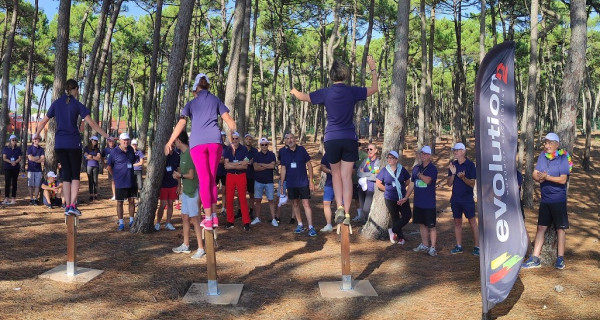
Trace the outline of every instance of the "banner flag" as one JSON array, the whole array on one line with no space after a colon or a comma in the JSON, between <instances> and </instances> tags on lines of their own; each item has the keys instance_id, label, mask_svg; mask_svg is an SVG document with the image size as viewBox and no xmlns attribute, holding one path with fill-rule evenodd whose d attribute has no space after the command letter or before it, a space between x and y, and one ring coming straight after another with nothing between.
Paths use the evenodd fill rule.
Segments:
<instances>
[{"instance_id":1,"label":"banner flag","mask_svg":"<svg viewBox=\"0 0 600 320\"><path fill-rule=\"evenodd\" d=\"M477 191L479 227L481 287L483 307L483 315L487 313L492 307L506 298L517 279L521 264L527 248L527 236L520 205L520 197L517 179L516 154L517 150L517 119L514 75L515 43L511 41L506 41L491 49L482 61L476 80L474 109L475 119L475 137L477 161Z\"/></svg>"}]
</instances>

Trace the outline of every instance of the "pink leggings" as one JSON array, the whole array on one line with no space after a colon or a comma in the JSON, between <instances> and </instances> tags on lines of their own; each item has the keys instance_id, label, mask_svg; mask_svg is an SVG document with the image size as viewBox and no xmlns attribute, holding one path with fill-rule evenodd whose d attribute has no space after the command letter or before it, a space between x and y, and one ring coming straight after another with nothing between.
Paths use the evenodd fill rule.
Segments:
<instances>
[{"instance_id":1,"label":"pink leggings","mask_svg":"<svg viewBox=\"0 0 600 320\"><path fill-rule=\"evenodd\" d=\"M203 208L210 209L212 205L217 203L217 197L218 191L216 183L216 173L222 154L222 145L218 143L210 143L208 144L201 144L194 147L190 150L191 157L196 169L199 180L199 192Z\"/></svg>"}]
</instances>

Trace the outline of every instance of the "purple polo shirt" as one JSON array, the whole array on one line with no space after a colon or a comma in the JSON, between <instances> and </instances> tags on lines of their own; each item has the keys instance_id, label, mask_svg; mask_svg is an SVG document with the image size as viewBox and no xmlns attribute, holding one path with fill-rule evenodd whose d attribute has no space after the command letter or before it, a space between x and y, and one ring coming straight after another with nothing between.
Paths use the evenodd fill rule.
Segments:
<instances>
[{"instance_id":1,"label":"purple polo shirt","mask_svg":"<svg viewBox=\"0 0 600 320\"><path fill-rule=\"evenodd\" d=\"M431 162L426 166L418 165L413 168L411 180L414 182L414 198L413 202L415 207L426 209L436 208L436 194L435 190L438 171L436 167ZM419 173L425 176L431 177L432 181L428 184L425 184L425 182L417 177Z\"/></svg>"},{"instance_id":2,"label":"purple polo shirt","mask_svg":"<svg viewBox=\"0 0 600 320\"><path fill-rule=\"evenodd\" d=\"M398 201L400 198L397 191L395 184L395 179L388 171L385 167L382 167L376 178L382 182L385 188L384 195L384 199L394 201ZM406 187L405 182L410 179L410 175L406 169L402 166L398 166L393 174L397 174L397 170L401 170L398 180L401 184L401 190L403 195L406 195Z\"/></svg>"},{"instance_id":3,"label":"purple polo shirt","mask_svg":"<svg viewBox=\"0 0 600 320\"><path fill-rule=\"evenodd\" d=\"M309 186L308 176L306 167L306 163L310 162L310 157L305 148L297 145L294 151L289 148L284 148L280 149L280 164L286 167L286 182L287 188L297 188Z\"/></svg>"},{"instance_id":4,"label":"purple polo shirt","mask_svg":"<svg viewBox=\"0 0 600 320\"><path fill-rule=\"evenodd\" d=\"M320 89L309 94L312 104L324 104L327 112L327 125L325 131L325 136L324 141L339 139L348 139L357 140L356 130L353 121L354 109L356 102L367 99L367 88L363 87L354 87L339 83L327 88Z\"/></svg>"},{"instance_id":5,"label":"purple polo shirt","mask_svg":"<svg viewBox=\"0 0 600 320\"><path fill-rule=\"evenodd\" d=\"M326 173L326 177L325 186L329 186L332 187L332 177L331 173ZM330 171L331 169L331 167L329 162L327 159L326 154L321 160L321 164L326 166Z\"/></svg>"},{"instance_id":6,"label":"purple polo shirt","mask_svg":"<svg viewBox=\"0 0 600 320\"><path fill-rule=\"evenodd\" d=\"M539 156L535 169L541 172L547 172L548 176L558 177L563 174L569 176L570 176L568 159L566 155L558 156L552 160L547 159L543 151ZM540 184L541 192L541 203L557 203L566 202L566 184L558 184L553 182L545 181Z\"/></svg>"},{"instance_id":7,"label":"purple polo shirt","mask_svg":"<svg viewBox=\"0 0 600 320\"><path fill-rule=\"evenodd\" d=\"M107 158L107 165L111 167L112 169L113 180L115 184L115 188L125 189L126 188L131 188L135 185L134 182L133 163L135 162L135 156L133 148L129 145L124 153L119 147L114 148L110 154Z\"/></svg>"},{"instance_id":8,"label":"purple polo shirt","mask_svg":"<svg viewBox=\"0 0 600 320\"><path fill-rule=\"evenodd\" d=\"M450 202L461 202L474 203L473 195L474 197L473 189L475 188L469 186L461 179L455 177L453 181L452 192ZM465 172L465 177L469 179L476 179L476 166L472 161L467 158L463 164L459 164L457 159L452 162L456 169L456 173ZM451 171L448 168L448 176L452 175Z\"/></svg>"},{"instance_id":9,"label":"purple polo shirt","mask_svg":"<svg viewBox=\"0 0 600 320\"><path fill-rule=\"evenodd\" d=\"M179 166L180 160L180 155L174 151L169 155L167 157L161 185L161 188L170 188L177 187L178 181L172 177L174 171L176 171ZM134 157L135 160L135 154Z\"/></svg>"},{"instance_id":10,"label":"purple polo shirt","mask_svg":"<svg viewBox=\"0 0 600 320\"><path fill-rule=\"evenodd\" d=\"M248 165L248 167L246 171L246 176L247 180L255 180L255 173L254 168L252 165ZM257 148L251 147L248 149L248 153L247 158L250 160L254 159L254 158L258 152Z\"/></svg>"},{"instance_id":11,"label":"purple polo shirt","mask_svg":"<svg viewBox=\"0 0 600 320\"><path fill-rule=\"evenodd\" d=\"M115 147L111 148L107 146L108 147L105 147L101 153L101 155L104 159L105 157L108 161L109 156L110 158L111 152L116 148L116 144Z\"/></svg>"},{"instance_id":12,"label":"purple polo shirt","mask_svg":"<svg viewBox=\"0 0 600 320\"><path fill-rule=\"evenodd\" d=\"M235 163L240 162L246 159L249 160L248 155L248 149L244 146L240 144L236 150L235 154L233 153L233 149L231 145L225 148L224 157L227 160L231 163ZM247 171L243 170L239 170L227 169L226 172L235 174L244 173Z\"/></svg>"},{"instance_id":13,"label":"purple polo shirt","mask_svg":"<svg viewBox=\"0 0 600 320\"><path fill-rule=\"evenodd\" d=\"M268 184L273 183L273 175L274 169L267 169L260 171L255 171L255 175L254 177L255 181L264 184ZM268 151L265 153L258 151L254 158L254 163L269 164L276 161L275 155L272 151Z\"/></svg>"},{"instance_id":14,"label":"purple polo shirt","mask_svg":"<svg viewBox=\"0 0 600 320\"><path fill-rule=\"evenodd\" d=\"M14 148L14 149L8 146L4 146L3 149L2 154L7 156L8 160L15 161L19 158L22 154L21 148L17 147ZM3 161L3 166L4 170L19 170L20 168L20 162L17 162L15 166L11 166L11 164Z\"/></svg>"},{"instance_id":15,"label":"purple polo shirt","mask_svg":"<svg viewBox=\"0 0 600 320\"><path fill-rule=\"evenodd\" d=\"M190 139L190 143L189 147L192 148L200 144L217 143L222 143L220 131L218 124L218 116L229 112L229 109L215 96L207 90L201 90L197 97L187 103L181 112L181 116L185 116L191 118L192 128Z\"/></svg>"},{"instance_id":16,"label":"purple polo shirt","mask_svg":"<svg viewBox=\"0 0 600 320\"><path fill-rule=\"evenodd\" d=\"M145 157L144 153L140 150L136 150L135 153L135 161L136 163L140 161L140 159L144 159ZM134 171L142 171L142 166L134 166Z\"/></svg>"},{"instance_id":17,"label":"purple polo shirt","mask_svg":"<svg viewBox=\"0 0 600 320\"><path fill-rule=\"evenodd\" d=\"M79 117L83 119L90 114L90 111L81 103L78 100L71 96L69 104L66 103L67 95L64 95L53 102L48 110L47 115L48 118L56 118L55 149L79 149L82 147L79 127Z\"/></svg>"},{"instance_id":18,"label":"purple polo shirt","mask_svg":"<svg viewBox=\"0 0 600 320\"><path fill-rule=\"evenodd\" d=\"M34 145L30 145L27 149L26 154L32 156L37 157L45 155L45 151L41 146L35 147ZM28 172L41 172L42 170L41 163L33 162L28 160L28 164L27 169Z\"/></svg>"},{"instance_id":19,"label":"purple polo shirt","mask_svg":"<svg viewBox=\"0 0 600 320\"><path fill-rule=\"evenodd\" d=\"M89 167L99 167L99 164L97 160L87 160L86 158L87 163L86 166ZM84 154L87 153L88 155L95 156L100 152L96 150L91 150L86 147L84 150Z\"/></svg>"}]
</instances>

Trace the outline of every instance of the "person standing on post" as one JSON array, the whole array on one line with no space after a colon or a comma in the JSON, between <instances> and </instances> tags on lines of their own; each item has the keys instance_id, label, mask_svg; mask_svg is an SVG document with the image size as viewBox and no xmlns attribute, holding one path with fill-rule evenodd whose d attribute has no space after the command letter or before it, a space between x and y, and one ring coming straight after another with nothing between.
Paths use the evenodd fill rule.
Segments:
<instances>
[{"instance_id":1,"label":"person standing on post","mask_svg":"<svg viewBox=\"0 0 600 320\"><path fill-rule=\"evenodd\" d=\"M254 200L254 211L257 217L250 223L253 225L261 222L260 218L261 212L261 205L263 194L266 194L272 219L271 224L277 228L279 224L276 218L274 196L274 184L273 175L276 162L276 158L274 153L268 149L269 143L267 138L264 137L259 140L260 151L255 154L253 166L255 173L254 188L254 192L253 196Z\"/></svg>"},{"instance_id":2,"label":"person standing on post","mask_svg":"<svg viewBox=\"0 0 600 320\"><path fill-rule=\"evenodd\" d=\"M134 149L136 162L134 164L134 172L136 184L137 192L137 197L139 198L141 194L141 190L143 185L142 177L144 160L145 156L143 152L142 151L137 149L138 143L136 139L133 139L131 142L132 148Z\"/></svg>"},{"instance_id":3,"label":"person standing on post","mask_svg":"<svg viewBox=\"0 0 600 320\"><path fill-rule=\"evenodd\" d=\"M33 144L27 148L26 152L28 161L27 168L27 173L29 193L31 199L30 201L30 205L39 205L39 195L40 189L42 182L42 165L45 160L45 153L44 149L39 145L40 137L36 136L33 140Z\"/></svg>"},{"instance_id":4,"label":"person standing on post","mask_svg":"<svg viewBox=\"0 0 600 320\"><path fill-rule=\"evenodd\" d=\"M21 149L17 145L17 137L14 135L10 135L8 145L3 147L2 155L5 180L5 201L1 204L10 205L16 204L16 197L18 181L18 177L20 169L20 164L22 153Z\"/></svg>"},{"instance_id":5,"label":"person standing on post","mask_svg":"<svg viewBox=\"0 0 600 320\"><path fill-rule=\"evenodd\" d=\"M79 216L82 214L77 207L77 201L80 183L80 172L82 157L82 146L79 128L79 123L78 118L81 117L92 129L108 139L109 138L105 131L90 117L90 111L81 103L77 99L79 92L79 86L75 80L69 79L66 83L66 94L53 102L48 110L47 114L41 122L36 131L34 137L39 135L51 118L56 118L55 150L58 161L63 166L61 171L63 186L63 192L67 205L65 209L65 215L72 215Z\"/></svg>"},{"instance_id":6,"label":"person standing on post","mask_svg":"<svg viewBox=\"0 0 600 320\"><path fill-rule=\"evenodd\" d=\"M310 206L310 199L311 191L314 192L315 188L313 180L313 170L309 155L305 148L296 144L296 138L293 133L288 133L288 149L280 149L280 161L281 165L280 176L279 193L283 195L283 182L286 181L287 192L289 199L292 200L292 210L298 222L298 225L294 232L297 233L302 233L306 230L303 225L302 218L300 212L300 201L301 199L308 224L308 235L313 237L318 235L313 225L312 216L312 210Z\"/></svg>"},{"instance_id":7,"label":"person standing on post","mask_svg":"<svg viewBox=\"0 0 600 320\"><path fill-rule=\"evenodd\" d=\"M419 224L420 229L421 243L412 251L419 252L425 252L432 256L437 256L436 245L437 236L436 227L436 184L438 173L437 169L431 160L432 149L428 146L423 146L418 155L421 162L413 168L411 178L412 183L409 186L405 198L408 199L414 190L413 209L413 224Z\"/></svg>"},{"instance_id":8,"label":"person standing on post","mask_svg":"<svg viewBox=\"0 0 600 320\"><path fill-rule=\"evenodd\" d=\"M240 144L240 135L236 132L232 132L232 142L225 150L224 157L225 161L224 165L227 172L226 181L226 198L227 228L233 228L235 219L234 210L234 200L235 192L237 189L239 206L241 211L244 230L249 231L251 219L249 213L248 205L246 199L246 174L249 161L247 148Z\"/></svg>"},{"instance_id":9,"label":"person standing on post","mask_svg":"<svg viewBox=\"0 0 600 320\"><path fill-rule=\"evenodd\" d=\"M111 153L115 148L115 142L113 137L109 137L107 140L107 146L102 150L101 155L103 159L104 163L105 167L106 166ZM112 174L108 171L107 178L108 176L108 181L111 183L112 197L110 200L114 201L115 199L115 185Z\"/></svg>"},{"instance_id":10,"label":"person standing on post","mask_svg":"<svg viewBox=\"0 0 600 320\"><path fill-rule=\"evenodd\" d=\"M218 218L216 214L217 194L216 175L223 148L218 121L219 114L232 131L236 130L235 122L229 113L229 109L215 96L209 92L209 77L205 74L201 73L196 76L193 88L194 99L187 103L181 112L180 118L169 140L164 148L165 154L169 154L173 143L186 126L188 116L192 122L190 145L192 159L194 163L199 180L200 197L205 213L203 225L206 230L212 230L213 226L218 226Z\"/></svg>"},{"instance_id":11,"label":"person standing on post","mask_svg":"<svg viewBox=\"0 0 600 320\"><path fill-rule=\"evenodd\" d=\"M352 202L353 192L352 171L355 163L358 159L358 139L353 119L355 104L378 92L378 79L375 67L375 62L372 56L368 56L367 60L372 76L372 82L371 87L352 87L345 84L350 74L348 67L338 60L334 61L330 71L330 79L333 83L331 87L321 89L309 94L303 93L294 88L290 91L297 99L315 104L324 104L327 112L327 123L324 142L326 153L331 166L333 185L337 207L335 218L336 223L350 224L350 209Z\"/></svg>"},{"instance_id":12,"label":"person standing on post","mask_svg":"<svg viewBox=\"0 0 600 320\"><path fill-rule=\"evenodd\" d=\"M449 165L447 181L447 186L452 186L452 192L450 202L454 220L454 226L456 245L451 251L452 254L456 254L463 253L462 238L462 219L463 213L468 220L473 233L474 242L473 255L478 256L480 251L478 239L479 235L478 230L477 219L475 215L474 188L476 181L476 168L474 163L466 157L466 148L464 144L459 142L455 144L452 149L454 160Z\"/></svg>"},{"instance_id":13,"label":"person standing on post","mask_svg":"<svg viewBox=\"0 0 600 320\"><path fill-rule=\"evenodd\" d=\"M545 234L548 227L553 224L557 233L557 259L555 264L555 268L560 269L565 269L565 263L564 258L566 239L566 230L569 226L567 207L567 184L569 179L573 164L571 157L564 149L559 149L560 140L557 134L553 133L549 133L545 136L544 147L544 151L539 155L537 163L533 173L533 179L540 184L541 197L537 227L537 231L535 236L533 253L526 262L523 263L522 268L538 268L541 266L540 257Z\"/></svg>"},{"instance_id":14,"label":"person standing on post","mask_svg":"<svg viewBox=\"0 0 600 320\"><path fill-rule=\"evenodd\" d=\"M127 198L130 219L129 220L129 227L131 227L133 223L135 211L135 207L134 203L137 191L134 179L133 165L135 161L135 154L133 148L129 145L130 139L128 133L124 132L119 137L120 142L118 147L117 147L112 151L107 164L108 170L114 178L117 204L117 214L119 222L118 230L123 231L125 227L123 217L123 203Z\"/></svg>"},{"instance_id":15,"label":"person standing on post","mask_svg":"<svg viewBox=\"0 0 600 320\"><path fill-rule=\"evenodd\" d=\"M98 200L98 185L99 163L101 159L101 153L98 146L98 139L96 136L92 136L89 143L84 150L84 156L86 160L86 169L88 178L89 196L89 200L91 201L95 199Z\"/></svg>"}]
</instances>

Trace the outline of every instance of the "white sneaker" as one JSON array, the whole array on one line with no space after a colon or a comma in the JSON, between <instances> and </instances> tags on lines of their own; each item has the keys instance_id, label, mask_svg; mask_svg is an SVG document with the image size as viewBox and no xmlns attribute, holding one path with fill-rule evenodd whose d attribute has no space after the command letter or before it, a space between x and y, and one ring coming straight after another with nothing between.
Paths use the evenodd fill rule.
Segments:
<instances>
[{"instance_id":1,"label":"white sneaker","mask_svg":"<svg viewBox=\"0 0 600 320\"><path fill-rule=\"evenodd\" d=\"M255 225L261 222L260 218L258 217L257 217L249 224L254 225Z\"/></svg>"},{"instance_id":2,"label":"white sneaker","mask_svg":"<svg viewBox=\"0 0 600 320\"><path fill-rule=\"evenodd\" d=\"M418 252L427 252L429 251L429 247L426 246L422 243L420 243L418 247L414 248L413 251Z\"/></svg>"},{"instance_id":3,"label":"white sneaker","mask_svg":"<svg viewBox=\"0 0 600 320\"><path fill-rule=\"evenodd\" d=\"M280 226L279 225L276 219L272 219L272 223L271 221L272 226L276 227Z\"/></svg>"},{"instance_id":4,"label":"white sneaker","mask_svg":"<svg viewBox=\"0 0 600 320\"><path fill-rule=\"evenodd\" d=\"M320 232L330 232L334 229L333 228L331 224L327 224L326 226L321 229L320 228Z\"/></svg>"},{"instance_id":5,"label":"white sneaker","mask_svg":"<svg viewBox=\"0 0 600 320\"><path fill-rule=\"evenodd\" d=\"M195 254L190 257L193 259L199 259L205 256L206 254L204 250L202 249L198 249Z\"/></svg>"},{"instance_id":6,"label":"white sneaker","mask_svg":"<svg viewBox=\"0 0 600 320\"><path fill-rule=\"evenodd\" d=\"M160 229L160 223L156 223L158 224L155 224L154 229L157 231L161 230Z\"/></svg>"},{"instance_id":7,"label":"white sneaker","mask_svg":"<svg viewBox=\"0 0 600 320\"><path fill-rule=\"evenodd\" d=\"M172 249L173 252L178 253L191 253L191 251L187 245L183 244L179 245L181 246Z\"/></svg>"},{"instance_id":8,"label":"white sneaker","mask_svg":"<svg viewBox=\"0 0 600 320\"><path fill-rule=\"evenodd\" d=\"M430 247L428 253L431 256L435 256L437 255L437 251L436 251L435 247Z\"/></svg>"},{"instance_id":9,"label":"white sneaker","mask_svg":"<svg viewBox=\"0 0 600 320\"><path fill-rule=\"evenodd\" d=\"M170 223L167 223L165 226L165 229L172 231L177 229Z\"/></svg>"},{"instance_id":10,"label":"white sneaker","mask_svg":"<svg viewBox=\"0 0 600 320\"><path fill-rule=\"evenodd\" d=\"M115 196L112 196L110 200L113 201L117 200L116 199Z\"/></svg>"}]
</instances>

